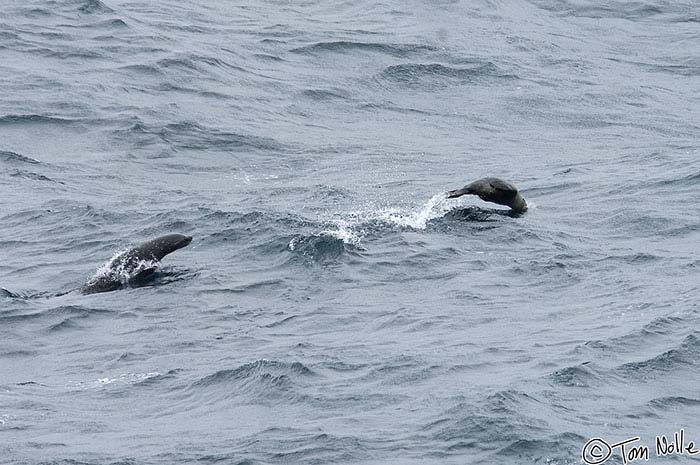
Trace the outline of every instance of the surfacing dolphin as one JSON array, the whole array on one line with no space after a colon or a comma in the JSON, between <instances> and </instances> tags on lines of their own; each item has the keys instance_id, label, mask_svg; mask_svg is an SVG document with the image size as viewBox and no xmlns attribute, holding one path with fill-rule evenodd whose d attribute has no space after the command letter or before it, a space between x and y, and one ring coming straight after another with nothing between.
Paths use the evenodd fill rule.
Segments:
<instances>
[{"instance_id":1,"label":"surfacing dolphin","mask_svg":"<svg viewBox=\"0 0 700 465\"><path fill-rule=\"evenodd\" d=\"M149 277L158 270L161 260L167 255L190 244L193 237L179 234L169 234L154 239L120 253L112 259L96 273L80 291L84 294L89 294L112 291L128 285L139 284Z\"/></svg>"},{"instance_id":2,"label":"surfacing dolphin","mask_svg":"<svg viewBox=\"0 0 700 465\"><path fill-rule=\"evenodd\" d=\"M500 179L492 177L486 177L473 182L460 189L450 191L446 193L446 198L455 198L464 195L476 195L483 200L510 207L516 213L524 213L527 209L527 204L520 194L515 186L510 183Z\"/></svg>"}]
</instances>

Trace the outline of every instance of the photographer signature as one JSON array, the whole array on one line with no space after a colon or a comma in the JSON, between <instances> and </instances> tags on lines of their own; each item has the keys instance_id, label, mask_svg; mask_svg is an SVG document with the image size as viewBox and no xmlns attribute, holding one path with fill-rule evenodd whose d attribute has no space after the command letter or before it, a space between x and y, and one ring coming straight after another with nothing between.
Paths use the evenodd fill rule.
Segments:
<instances>
[{"instance_id":1,"label":"photographer signature","mask_svg":"<svg viewBox=\"0 0 700 465\"><path fill-rule=\"evenodd\" d=\"M634 437L622 441L611 444L600 438L594 438L588 441L584 446L582 450L582 458L584 463L588 465L599 465L604 463L612 456L614 451L618 453L622 459L624 465L637 460L649 460L650 454L650 447L638 443L641 437ZM686 443L684 430L681 428L678 432L674 433L671 440L664 435L656 436L654 450L657 457L676 455L687 455L692 456L700 453L700 449L698 449L693 441Z\"/></svg>"}]
</instances>

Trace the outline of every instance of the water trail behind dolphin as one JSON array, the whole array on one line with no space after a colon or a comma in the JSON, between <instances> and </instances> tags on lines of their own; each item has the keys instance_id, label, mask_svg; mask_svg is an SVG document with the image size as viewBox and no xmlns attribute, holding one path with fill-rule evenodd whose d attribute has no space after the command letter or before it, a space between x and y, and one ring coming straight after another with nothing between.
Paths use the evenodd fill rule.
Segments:
<instances>
[{"instance_id":1,"label":"water trail behind dolphin","mask_svg":"<svg viewBox=\"0 0 700 465\"><path fill-rule=\"evenodd\" d=\"M444 202L446 199L445 193L439 193L430 198L423 206L420 210L407 213L403 212L389 212L380 218L390 223L393 223L399 226L422 230L426 228L429 221L444 216L447 212L453 208Z\"/></svg>"},{"instance_id":2,"label":"water trail behind dolphin","mask_svg":"<svg viewBox=\"0 0 700 465\"><path fill-rule=\"evenodd\" d=\"M445 202L445 193L440 193L433 196L417 210L411 210L396 208L374 208L359 210L341 214L336 213L333 217L322 221L326 226L323 230L309 236L314 237L330 236L358 250L365 250L361 243L367 235L377 231L377 224L382 225L379 229L393 228L397 227L419 230L424 230L430 221L442 217L454 207ZM300 237L296 237L289 243L289 249L293 251L299 243Z\"/></svg>"}]
</instances>

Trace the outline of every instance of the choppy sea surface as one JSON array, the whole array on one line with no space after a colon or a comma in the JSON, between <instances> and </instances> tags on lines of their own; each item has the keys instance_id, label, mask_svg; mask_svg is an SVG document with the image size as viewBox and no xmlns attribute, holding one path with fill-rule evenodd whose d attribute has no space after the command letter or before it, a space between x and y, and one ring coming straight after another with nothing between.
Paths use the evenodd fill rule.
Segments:
<instances>
[{"instance_id":1,"label":"choppy sea surface","mask_svg":"<svg viewBox=\"0 0 700 465\"><path fill-rule=\"evenodd\" d=\"M692 456L656 457L654 439L684 429L686 440L700 444L700 254L700 4L694 1L271 1L3 0L0 31L0 462L16 464L428 464L576 464L588 439L601 438L609 444L635 437L650 449L649 463L696 463ZM189 246L164 258L161 270L146 285L91 295L76 292L115 252L171 231L195 237ZM441 194L483 176L498 176L517 184L531 209L519 217L473 197L446 201ZM623 463L616 449L608 463Z\"/></svg>"}]
</instances>

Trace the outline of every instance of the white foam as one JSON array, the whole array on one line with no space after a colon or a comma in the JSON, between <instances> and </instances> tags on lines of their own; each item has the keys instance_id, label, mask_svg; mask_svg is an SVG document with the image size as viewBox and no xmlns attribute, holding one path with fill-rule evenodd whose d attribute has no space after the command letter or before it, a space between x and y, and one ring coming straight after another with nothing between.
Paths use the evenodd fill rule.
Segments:
<instances>
[{"instance_id":1,"label":"white foam","mask_svg":"<svg viewBox=\"0 0 700 465\"><path fill-rule=\"evenodd\" d=\"M95 283L103 278L107 278L112 281L117 281L123 284L127 284L135 276L141 272L148 269L160 269L161 263L157 260L140 260L134 264L131 260L126 259L124 255L128 249L123 249L116 252L111 259L97 269L94 275L88 281L88 285Z\"/></svg>"}]
</instances>

